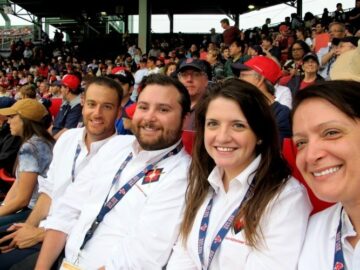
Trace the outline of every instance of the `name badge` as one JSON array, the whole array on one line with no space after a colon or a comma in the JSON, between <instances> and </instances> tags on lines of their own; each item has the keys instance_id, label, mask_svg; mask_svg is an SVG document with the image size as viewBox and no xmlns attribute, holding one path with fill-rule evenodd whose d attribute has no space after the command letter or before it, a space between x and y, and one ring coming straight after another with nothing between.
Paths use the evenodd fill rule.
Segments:
<instances>
[{"instance_id":1,"label":"name badge","mask_svg":"<svg viewBox=\"0 0 360 270\"><path fill-rule=\"evenodd\" d=\"M60 266L59 270L83 270L80 267L67 261L64 259L62 262L61 266Z\"/></svg>"}]
</instances>

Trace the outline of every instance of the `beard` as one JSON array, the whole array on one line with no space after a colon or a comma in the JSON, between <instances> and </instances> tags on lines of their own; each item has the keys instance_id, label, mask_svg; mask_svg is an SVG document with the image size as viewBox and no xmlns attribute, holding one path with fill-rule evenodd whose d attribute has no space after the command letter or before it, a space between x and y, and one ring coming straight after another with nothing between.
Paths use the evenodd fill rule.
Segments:
<instances>
[{"instance_id":1,"label":"beard","mask_svg":"<svg viewBox=\"0 0 360 270\"><path fill-rule=\"evenodd\" d=\"M167 148L173 145L181 138L182 128L182 122L178 127L167 129L166 130L162 127L158 127L154 124L150 122L141 123L134 127L134 135L136 136L137 140L140 145L142 149L149 151L159 150ZM156 136L148 136L145 134L143 134L143 128L156 128L157 132Z\"/></svg>"}]
</instances>

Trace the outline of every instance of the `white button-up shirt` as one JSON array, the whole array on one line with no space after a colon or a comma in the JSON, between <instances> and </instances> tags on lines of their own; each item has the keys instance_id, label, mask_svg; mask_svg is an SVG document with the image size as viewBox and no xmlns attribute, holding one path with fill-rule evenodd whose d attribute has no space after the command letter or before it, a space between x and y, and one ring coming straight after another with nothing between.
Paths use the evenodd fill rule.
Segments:
<instances>
[{"instance_id":1,"label":"white button-up shirt","mask_svg":"<svg viewBox=\"0 0 360 270\"><path fill-rule=\"evenodd\" d=\"M312 208L305 189L297 180L291 178L281 191L279 195L269 203L259 223L261 230L261 241L257 250L246 244L245 236L243 231L236 233L231 228L216 252L209 269L214 270L222 269L253 270L271 269L282 270L295 270L305 235L309 215ZM253 178L251 174L258 166L261 158L259 155L243 172L230 182L228 193L224 190L222 181L223 171L216 166L207 179L216 193L211 212L204 247L204 262L207 267L211 243L218 232L233 211L239 206L245 195ZM167 270L178 270L201 269L201 264L198 253L199 228L206 207L213 194L211 190L200 208L195 219L185 247L180 238L174 249L168 265Z\"/></svg>"},{"instance_id":2,"label":"white button-up shirt","mask_svg":"<svg viewBox=\"0 0 360 270\"><path fill-rule=\"evenodd\" d=\"M84 269L97 269L104 265L107 270L114 269L160 269L167 263L173 244L177 239L187 184L187 175L190 159L184 148L177 154L159 162L155 167L161 171L159 179L150 183L145 183L142 178L106 216L84 248L79 255L79 250L87 231L98 214L110 190L109 199L113 194L112 181L120 166L131 151L134 156L123 171L119 181L120 188L149 164L155 162L168 152L175 148L175 145L165 149L154 151L138 151L139 147L133 136L122 135L112 139L103 147L84 170L80 172L73 185L69 187L66 193L54 207L54 215L48 219L47 227L69 234L65 249L66 259L73 263L78 260L78 265Z\"/></svg>"},{"instance_id":3,"label":"white button-up shirt","mask_svg":"<svg viewBox=\"0 0 360 270\"><path fill-rule=\"evenodd\" d=\"M86 132L85 128L73 128L75 129L70 129L63 133L57 141L53 149L53 158L48 171L46 178L39 176L39 193L41 192L47 194L53 201L63 195L68 186L72 183L72 172L77 146L80 145L80 151L75 163L74 177L85 167L98 151L111 137L109 137L103 140L91 143L89 151L85 144L85 138ZM45 226L45 221L41 221L40 227ZM115 132L113 136L116 136ZM50 214L52 209L50 208Z\"/></svg>"},{"instance_id":4,"label":"white button-up shirt","mask_svg":"<svg viewBox=\"0 0 360 270\"><path fill-rule=\"evenodd\" d=\"M318 213L311 217L309 224L303 249L300 257L298 270L304 270L313 269L324 270L333 269L335 250L335 243L337 228L339 224L342 205L339 203ZM344 209L342 212L342 221L341 242L346 266L344 270L356 270L360 269L360 243L359 241L354 249L346 239L346 238L352 236L356 236L356 233Z\"/></svg>"}]
</instances>

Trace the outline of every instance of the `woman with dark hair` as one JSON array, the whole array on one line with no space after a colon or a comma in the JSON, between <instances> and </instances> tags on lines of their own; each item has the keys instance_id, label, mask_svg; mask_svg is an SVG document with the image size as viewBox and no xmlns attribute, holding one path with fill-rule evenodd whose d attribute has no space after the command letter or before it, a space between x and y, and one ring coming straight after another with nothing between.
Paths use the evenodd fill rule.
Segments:
<instances>
[{"instance_id":1,"label":"woman with dark hair","mask_svg":"<svg viewBox=\"0 0 360 270\"><path fill-rule=\"evenodd\" d=\"M298 259L305 234L308 218L311 208L306 191L290 174L290 169L281 156L276 124L264 95L253 85L238 79L228 79L222 83L216 84L208 92L198 105L196 113L196 134L193 151L193 157L189 174L189 185L186 196L186 208L180 230L181 235L166 269L244 269L248 270L271 269L283 270L296 269ZM291 238L291 246L287 243Z\"/></svg>"},{"instance_id":2,"label":"woman with dark hair","mask_svg":"<svg viewBox=\"0 0 360 270\"><path fill-rule=\"evenodd\" d=\"M310 219L304 246L299 261L299 270L312 269L343 269L352 270L359 269L360 221L360 146L359 142L360 134L360 83L353 81L326 81L308 87L296 95L294 102L293 125L294 138L293 139L298 151L296 159L296 164L308 185L319 199L336 204L316 214Z\"/></svg>"},{"instance_id":3,"label":"woman with dark hair","mask_svg":"<svg viewBox=\"0 0 360 270\"><path fill-rule=\"evenodd\" d=\"M285 75L289 75L291 79L291 77L297 75L302 75L303 73L303 67L302 69L303 60L302 62L304 55L305 55L310 52L310 48L306 43L306 42L301 40L297 40L290 46L289 51L288 59L285 63L283 68L285 73Z\"/></svg>"},{"instance_id":4,"label":"woman with dark hair","mask_svg":"<svg viewBox=\"0 0 360 270\"><path fill-rule=\"evenodd\" d=\"M23 220L28 216L37 199L37 179L39 175L45 178L50 163L52 159L52 148L54 143L54 139L47 131L43 119L48 113L45 107L35 99L23 99L18 101L11 107L0 110L0 114L8 117L8 121L10 125L11 134L14 136L20 136L23 141L17 156L15 173L16 179L6 196L0 207L0 226Z\"/></svg>"}]
</instances>

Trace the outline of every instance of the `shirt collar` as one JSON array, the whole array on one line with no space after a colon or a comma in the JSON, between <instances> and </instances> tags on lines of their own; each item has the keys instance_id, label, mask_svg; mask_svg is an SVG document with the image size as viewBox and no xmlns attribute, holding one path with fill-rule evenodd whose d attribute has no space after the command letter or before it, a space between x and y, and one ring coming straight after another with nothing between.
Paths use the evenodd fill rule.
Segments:
<instances>
[{"instance_id":1,"label":"shirt collar","mask_svg":"<svg viewBox=\"0 0 360 270\"><path fill-rule=\"evenodd\" d=\"M329 238L333 240L335 240L340 218L340 212L341 212L342 227L341 234L342 242L344 242L345 238L356 235L356 233L348 215L345 210L344 208L342 212L341 211L343 207L341 203L337 203L336 209L333 215L330 226L330 233Z\"/></svg>"},{"instance_id":2,"label":"shirt collar","mask_svg":"<svg viewBox=\"0 0 360 270\"><path fill-rule=\"evenodd\" d=\"M77 95L74 99L69 102L69 104L71 107L72 108L81 103L81 99L80 95Z\"/></svg>"},{"instance_id":3,"label":"shirt collar","mask_svg":"<svg viewBox=\"0 0 360 270\"><path fill-rule=\"evenodd\" d=\"M136 138L132 144L132 152L134 157L143 159L148 161L145 163L149 164L154 162L160 157L174 149L181 141L181 137L176 143L169 147L163 149L150 151L145 150L141 150L141 148Z\"/></svg>"},{"instance_id":4,"label":"shirt collar","mask_svg":"<svg viewBox=\"0 0 360 270\"><path fill-rule=\"evenodd\" d=\"M117 135L116 132L114 134L102 140L96 141L91 143L90 146L90 153L94 152L95 154L99 149L99 148L103 146L106 142L112 138ZM88 152L86 145L85 139L87 132L85 127L82 127L83 131L79 133L78 139L78 143L81 147L81 149L86 149L86 152Z\"/></svg>"},{"instance_id":5,"label":"shirt collar","mask_svg":"<svg viewBox=\"0 0 360 270\"><path fill-rule=\"evenodd\" d=\"M241 173L234 178L234 180L238 182L240 185L249 186L254 176L254 173L257 169L260 163L261 159L261 155L258 155ZM215 166L215 167L210 174L208 178L208 180L210 184L216 193L220 192L219 191L223 186L222 180L224 172L222 168Z\"/></svg>"}]
</instances>

